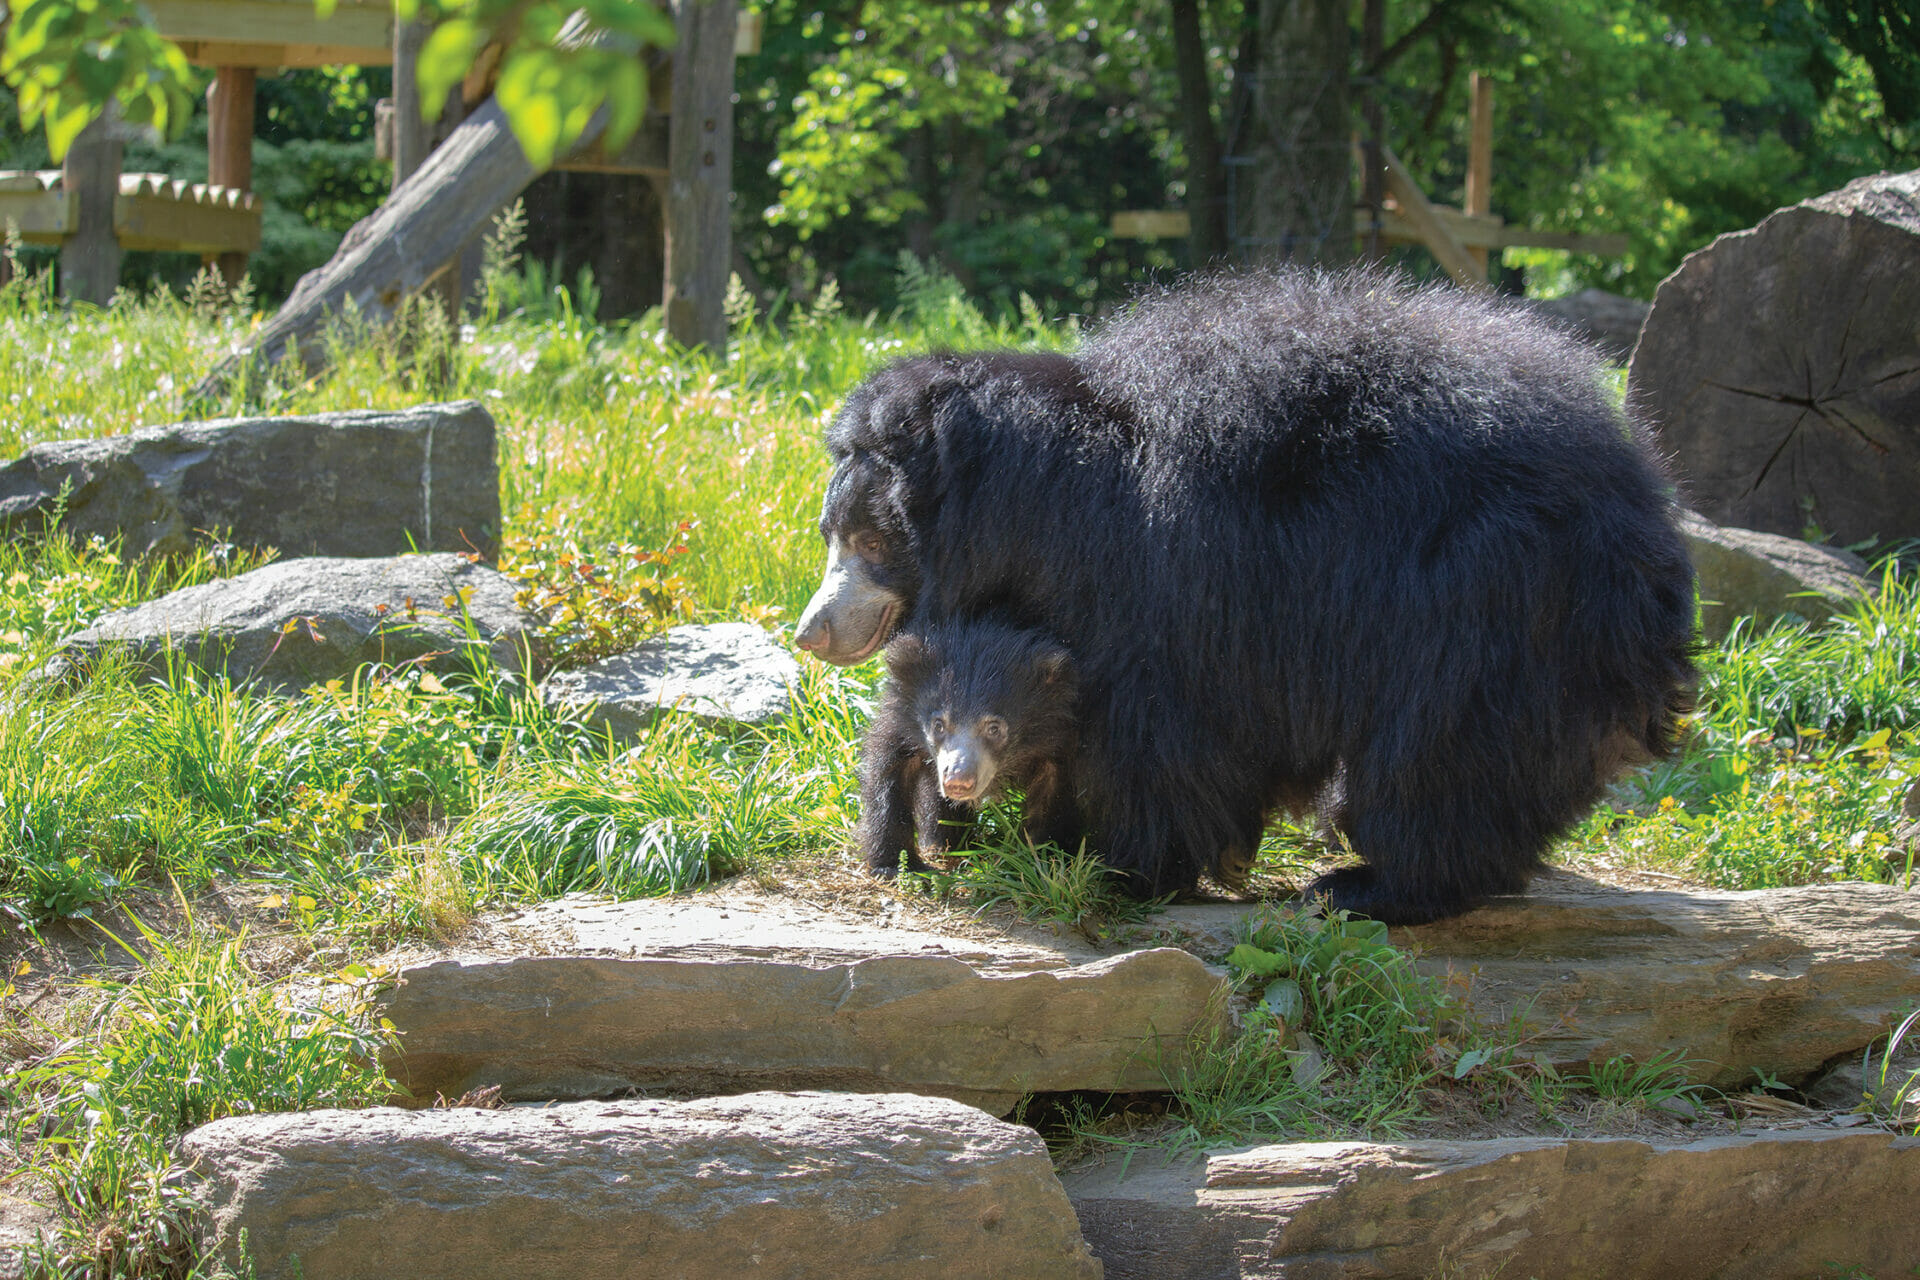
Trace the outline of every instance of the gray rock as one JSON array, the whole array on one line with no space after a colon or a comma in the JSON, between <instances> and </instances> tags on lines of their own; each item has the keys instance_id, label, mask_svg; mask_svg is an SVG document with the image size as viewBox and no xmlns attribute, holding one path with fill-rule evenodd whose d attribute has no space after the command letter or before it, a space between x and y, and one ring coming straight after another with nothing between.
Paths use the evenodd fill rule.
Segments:
<instances>
[{"instance_id":1,"label":"gray rock","mask_svg":"<svg viewBox=\"0 0 1920 1280\"><path fill-rule=\"evenodd\" d=\"M1165 1089L1167 1072L1184 1066L1192 1038L1216 1033L1225 1018L1224 980L1187 952L1164 947L1105 956L1081 948L945 935L845 917L783 899L748 901L699 897L620 903L571 898L518 913L510 938L544 954L483 954L410 966L396 959L398 980L380 1011L401 1033L402 1052L386 1065L421 1102L500 1084L509 1099L593 1098L637 1087L716 1093L762 1088L824 1088L884 1092L899 1090L956 1098L1002 1115L1027 1092L1067 1090L1135 1091Z\"/></svg>"},{"instance_id":2,"label":"gray rock","mask_svg":"<svg viewBox=\"0 0 1920 1280\"><path fill-rule=\"evenodd\" d=\"M758 724L784 717L789 707L791 689L800 679L799 665L790 653L761 627L742 622L678 627L630 651L580 669L554 673L542 687L543 698L628 741L636 739L652 719L666 710L676 710L708 720Z\"/></svg>"},{"instance_id":3,"label":"gray rock","mask_svg":"<svg viewBox=\"0 0 1920 1280\"><path fill-rule=\"evenodd\" d=\"M1759 627L1790 613L1815 621L1826 618L1871 594L1866 562L1849 551L1764 532L1720 527L1694 513L1685 512L1679 524L1700 584L1702 634L1714 642L1723 639L1737 617L1752 617Z\"/></svg>"},{"instance_id":4,"label":"gray rock","mask_svg":"<svg viewBox=\"0 0 1920 1280\"><path fill-rule=\"evenodd\" d=\"M216 1239L235 1263L242 1231L259 1280L595 1280L626 1276L705 1280L763 1276L795 1280L884 1280L913 1275L992 1280L1096 1280L1099 1275L1038 1135L950 1101L923 1097L767 1093L683 1103L644 1101L564 1105L543 1109L324 1112L228 1118L187 1134L181 1145L208 1181Z\"/></svg>"},{"instance_id":5,"label":"gray rock","mask_svg":"<svg viewBox=\"0 0 1920 1280\"><path fill-rule=\"evenodd\" d=\"M1581 337L1599 346L1616 362L1625 363L1631 354L1650 309L1649 303L1592 288L1561 298L1528 302L1529 309L1558 321Z\"/></svg>"},{"instance_id":6,"label":"gray rock","mask_svg":"<svg viewBox=\"0 0 1920 1280\"><path fill-rule=\"evenodd\" d=\"M1434 1276L1548 1276L1574 1280L1657 1277L1667 1280L1791 1280L1825 1274L1901 1275L1920 1254L1920 1139L1872 1132L1797 1131L1668 1145L1626 1139L1288 1143L1157 1167L1142 1159L1071 1170L1062 1177L1084 1233L1110 1280L1422 1280Z\"/></svg>"},{"instance_id":7,"label":"gray rock","mask_svg":"<svg viewBox=\"0 0 1920 1280\"><path fill-rule=\"evenodd\" d=\"M184 552L197 535L216 532L241 546L278 548L285 556L387 556L411 551L474 551L494 557L501 525L494 421L477 402L464 401L398 411L356 411L291 418L232 419L149 428L103 439L43 443L0 470L0 533L40 529L65 496L61 526L79 537L123 535L132 554Z\"/></svg>"},{"instance_id":8,"label":"gray rock","mask_svg":"<svg viewBox=\"0 0 1920 1280\"><path fill-rule=\"evenodd\" d=\"M523 664L523 648L531 653L536 673L541 665L533 617L515 603L516 584L504 575L453 553L375 559L311 558L280 562L231 578L198 585L109 615L63 642L64 662L95 656L107 645L123 645L145 664L159 669L171 655L205 671L226 671L237 679L256 677L276 688L291 689L347 675L368 662L400 663L422 658L436 670L462 670L468 617L500 666L518 670Z\"/></svg>"},{"instance_id":9,"label":"gray rock","mask_svg":"<svg viewBox=\"0 0 1920 1280\"><path fill-rule=\"evenodd\" d=\"M1491 1020L1522 1011L1534 1033L1528 1048L1567 1070L1625 1055L1641 1063L1672 1050L1687 1058L1691 1079L1725 1088L1748 1086L1758 1069L1796 1086L1838 1055L1856 1052L1888 1031L1920 990L1920 896L1885 884L1845 883L1753 891L1620 889L1561 873L1538 876L1527 894L1498 898L1474 912L1433 924L1392 931L1394 942L1418 948L1420 967L1434 974L1472 975L1475 1010ZM1225 954L1244 906L1189 906L1170 909L1165 921L1207 952Z\"/></svg>"}]
</instances>

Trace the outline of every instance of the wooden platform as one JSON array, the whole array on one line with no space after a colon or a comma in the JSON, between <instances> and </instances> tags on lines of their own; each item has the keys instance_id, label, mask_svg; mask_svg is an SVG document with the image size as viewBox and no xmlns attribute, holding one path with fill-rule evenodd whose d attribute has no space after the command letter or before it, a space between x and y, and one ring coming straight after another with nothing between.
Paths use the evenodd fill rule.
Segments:
<instances>
[{"instance_id":1,"label":"wooden platform","mask_svg":"<svg viewBox=\"0 0 1920 1280\"><path fill-rule=\"evenodd\" d=\"M259 199L251 192L175 179L156 173L121 173L112 217L115 237L123 249L215 254L256 252L261 242L262 213ZM0 171L0 224L15 223L24 242L57 246L78 227L77 198L63 187L61 170Z\"/></svg>"}]
</instances>

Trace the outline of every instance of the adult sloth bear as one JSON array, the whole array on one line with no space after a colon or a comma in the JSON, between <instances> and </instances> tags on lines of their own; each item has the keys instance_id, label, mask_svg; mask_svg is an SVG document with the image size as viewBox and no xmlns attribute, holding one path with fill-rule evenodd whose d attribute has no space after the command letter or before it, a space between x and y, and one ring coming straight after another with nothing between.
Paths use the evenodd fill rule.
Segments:
<instances>
[{"instance_id":1,"label":"adult sloth bear","mask_svg":"<svg viewBox=\"0 0 1920 1280\"><path fill-rule=\"evenodd\" d=\"M997 352L905 358L853 391L826 436L835 465L823 507L826 577L798 625L796 642L834 664L862 661L897 629L990 611L1063 641L1080 673L1081 740L1073 771L1088 842L1143 895L1190 889L1203 872L1243 873L1273 808L1318 805L1366 863L1324 875L1308 892L1389 923L1436 920L1523 885L1552 839L1590 807L1624 764L1668 751L1690 697L1693 581L1659 465L1608 396L1588 350L1500 303L1379 275L1284 273L1215 277L1146 299L1070 355Z\"/></svg>"}]
</instances>

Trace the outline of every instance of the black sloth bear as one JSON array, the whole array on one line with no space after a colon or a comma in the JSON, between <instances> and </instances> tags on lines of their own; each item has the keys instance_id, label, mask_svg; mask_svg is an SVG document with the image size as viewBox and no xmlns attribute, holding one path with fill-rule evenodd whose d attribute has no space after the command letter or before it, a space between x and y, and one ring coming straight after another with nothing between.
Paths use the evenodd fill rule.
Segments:
<instances>
[{"instance_id":1,"label":"black sloth bear","mask_svg":"<svg viewBox=\"0 0 1920 1280\"><path fill-rule=\"evenodd\" d=\"M968 843L976 810L1014 788L1024 792L1023 833L1034 843L1076 850L1082 837L1070 767L1079 743L1075 710L1077 677L1067 651L1044 635L987 619L950 621L899 634L886 648L887 685L867 735L861 767L862 813L857 840L869 868L886 875L901 867L924 871L923 853L947 853Z\"/></svg>"},{"instance_id":2,"label":"black sloth bear","mask_svg":"<svg viewBox=\"0 0 1920 1280\"><path fill-rule=\"evenodd\" d=\"M1365 861L1321 877L1308 892L1389 923L1435 920L1523 886L1544 852L1626 764L1669 751L1692 691L1693 580L1661 469L1638 430L1612 403L1590 351L1499 301L1368 273L1276 272L1209 278L1143 300L1072 354L976 353L910 357L881 370L850 394L826 438L834 463L820 525L829 549L825 579L798 625L796 643L835 664L864 660L900 626L984 610L1058 638L1078 669L1080 734L1072 771L1086 841L1142 895L1181 891L1250 857L1272 810L1316 805Z\"/></svg>"}]
</instances>

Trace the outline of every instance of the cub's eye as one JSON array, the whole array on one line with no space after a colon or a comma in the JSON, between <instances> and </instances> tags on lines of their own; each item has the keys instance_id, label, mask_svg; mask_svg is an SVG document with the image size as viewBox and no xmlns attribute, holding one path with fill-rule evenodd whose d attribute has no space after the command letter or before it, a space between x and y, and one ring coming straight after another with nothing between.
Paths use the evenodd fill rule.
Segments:
<instances>
[{"instance_id":1,"label":"cub's eye","mask_svg":"<svg viewBox=\"0 0 1920 1280\"><path fill-rule=\"evenodd\" d=\"M848 541L849 548L857 555L870 562L878 562L884 558L885 542L878 533L870 530L863 530L852 535Z\"/></svg>"},{"instance_id":2,"label":"cub's eye","mask_svg":"<svg viewBox=\"0 0 1920 1280\"><path fill-rule=\"evenodd\" d=\"M982 722L981 731L986 740L990 743L997 745L1002 744L1006 741L1008 734L1008 726L1004 720L996 717L989 717Z\"/></svg>"},{"instance_id":3,"label":"cub's eye","mask_svg":"<svg viewBox=\"0 0 1920 1280\"><path fill-rule=\"evenodd\" d=\"M937 739L947 737L948 729L948 723L944 717L935 716L930 723L931 734Z\"/></svg>"}]
</instances>

